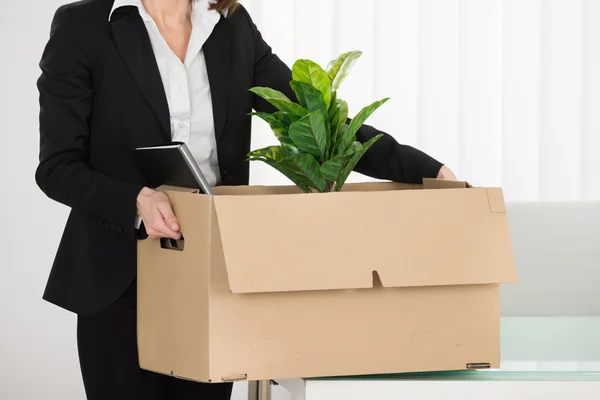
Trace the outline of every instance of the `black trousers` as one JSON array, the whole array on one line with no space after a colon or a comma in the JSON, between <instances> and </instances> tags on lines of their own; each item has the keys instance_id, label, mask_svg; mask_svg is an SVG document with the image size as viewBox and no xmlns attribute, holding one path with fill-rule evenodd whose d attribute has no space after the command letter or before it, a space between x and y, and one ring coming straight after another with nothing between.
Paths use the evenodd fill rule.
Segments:
<instances>
[{"instance_id":1,"label":"black trousers","mask_svg":"<svg viewBox=\"0 0 600 400\"><path fill-rule=\"evenodd\" d=\"M232 383L204 384L187 381L142 370L139 368L136 334L136 282L110 307L98 315L90 317L78 317L77 333L79 357L87 399L93 400L231 400Z\"/></svg>"}]
</instances>

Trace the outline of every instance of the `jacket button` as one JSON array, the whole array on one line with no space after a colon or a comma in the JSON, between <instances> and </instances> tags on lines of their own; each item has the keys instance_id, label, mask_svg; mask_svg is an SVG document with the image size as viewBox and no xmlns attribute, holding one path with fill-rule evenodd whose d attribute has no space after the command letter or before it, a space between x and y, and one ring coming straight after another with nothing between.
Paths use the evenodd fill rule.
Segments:
<instances>
[{"instance_id":1,"label":"jacket button","mask_svg":"<svg viewBox=\"0 0 600 400\"><path fill-rule=\"evenodd\" d=\"M228 170L224 170L222 175L225 180L230 180L232 176L231 175L230 171Z\"/></svg>"}]
</instances>

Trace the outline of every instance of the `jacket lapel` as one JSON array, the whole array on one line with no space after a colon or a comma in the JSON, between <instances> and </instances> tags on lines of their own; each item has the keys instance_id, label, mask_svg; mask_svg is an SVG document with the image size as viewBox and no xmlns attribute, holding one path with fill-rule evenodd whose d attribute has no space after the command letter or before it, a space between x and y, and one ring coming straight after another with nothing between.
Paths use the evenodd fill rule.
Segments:
<instances>
[{"instance_id":1,"label":"jacket lapel","mask_svg":"<svg viewBox=\"0 0 600 400\"><path fill-rule=\"evenodd\" d=\"M169 108L159 70L145 25L135 7L126 6L116 9L111 18L111 27L118 50L127 67L140 90L157 117L162 132L166 141L171 141L170 118Z\"/></svg>"},{"instance_id":2,"label":"jacket lapel","mask_svg":"<svg viewBox=\"0 0 600 400\"><path fill-rule=\"evenodd\" d=\"M233 47L235 31L234 26L226 18L222 16L218 24L214 27L213 31L203 47L204 54L206 62L211 94L215 131L216 141L218 142L222 135L227 115L230 92L230 85L234 63L233 53Z\"/></svg>"}]
</instances>

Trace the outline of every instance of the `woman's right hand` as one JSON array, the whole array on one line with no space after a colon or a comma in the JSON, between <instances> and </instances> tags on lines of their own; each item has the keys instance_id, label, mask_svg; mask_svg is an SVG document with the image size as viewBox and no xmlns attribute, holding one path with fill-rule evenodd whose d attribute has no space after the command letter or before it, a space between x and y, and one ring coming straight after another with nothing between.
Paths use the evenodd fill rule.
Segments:
<instances>
[{"instance_id":1,"label":"woman's right hand","mask_svg":"<svg viewBox=\"0 0 600 400\"><path fill-rule=\"evenodd\" d=\"M152 238L171 238L177 240L181 238L180 225L172 209L169 199L165 193L153 190L149 188L145 187L140 192L137 198L137 213L143 220L147 234Z\"/></svg>"}]
</instances>

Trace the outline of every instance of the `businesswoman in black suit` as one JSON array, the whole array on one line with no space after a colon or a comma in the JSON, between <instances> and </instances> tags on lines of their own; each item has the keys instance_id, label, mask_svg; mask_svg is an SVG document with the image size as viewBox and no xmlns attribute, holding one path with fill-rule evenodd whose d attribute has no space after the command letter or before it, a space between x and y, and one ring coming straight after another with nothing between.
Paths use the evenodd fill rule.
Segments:
<instances>
[{"instance_id":1,"label":"businesswoman in black suit","mask_svg":"<svg viewBox=\"0 0 600 400\"><path fill-rule=\"evenodd\" d=\"M207 385L183 381L140 370L137 356L136 333L136 241L138 229L145 229L150 236L180 238L179 225L165 194L148 188L132 157L132 148L176 140L185 141L213 185L247 185L249 180L249 166L244 160L250 145L250 109L271 112L271 106L248 91L253 86L273 87L295 99L289 85L291 74L289 68L271 51L244 8L232 0L86 0L59 7L52 22L51 34L40 63L42 73L38 83L40 98L40 161L35 175L38 185L48 197L68 206L71 210L44 294L45 300L78 314L77 334L80 363L87 397L91 400L228 399L231 393L231 384ZM423 177L455 178L449 169L419 150L398 143L385 133L371 148L356 168L358 172L381 179L419 183ZM358 133L358 139L364 142L380 132L365 124Z\"/></svg>"}]
</instances>

